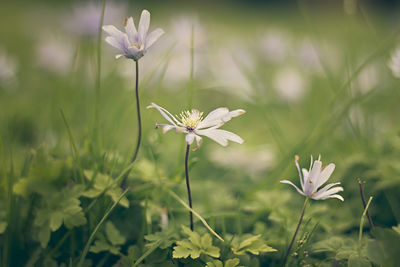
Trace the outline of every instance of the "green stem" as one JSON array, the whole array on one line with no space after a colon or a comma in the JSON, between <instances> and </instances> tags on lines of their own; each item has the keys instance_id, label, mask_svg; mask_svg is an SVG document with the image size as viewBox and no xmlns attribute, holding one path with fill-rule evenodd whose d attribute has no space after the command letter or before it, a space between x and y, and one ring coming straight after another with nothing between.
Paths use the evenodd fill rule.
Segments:
<instances>
[{"instance_id":1,"label":"green stem","mask_svg":"<svg viewBox=\"0 0 400 267\"><path fill-rule=\"evenodd\" d=\"M190 186L189 179L188 160L189 156L190 146L188 143L186 147L185 164L185 168L186 184L188 193L188 197L189 205L190 209L192 209L192 202ZM193 214L191 210L189 211L190 223L190 228L193 232L194 229L193 220Z\"/></svg>"},{"instance_id":2,"label":"green stem","mask_svg":"<svg viewBox=\"0 0 400 267\"><path fill-rule=\"evenodd\" d=\"M306 197L301 213L301 215L294 234L291 241L285 256L284 260L282 264L282 267L285 267L290 253L292 247L296 237L299 229L302 222L306 207L307 204L309 199L310 198Z\"/></svg>"},{"instance_id":3,"label":"green stem","mask_svg":"<svg viewBox=\"0 0 400 267\"><path fill-rule=\"evenodd\" d=\"M364 210L360 220L359 235L359 242L361 242L362 237L362 233L363 229L364 219L366 215L368 209L373 198L372 195L369 199L367 204Z\"/></svg>"},{"instance_id":4,"label":"green stem","mask_svg":"<svg viewBox=\"0 0 400 267\"><path fill-rule=\"evenodd\" d=\"M136 72L135 90L136 102L137 113L138 127L138 132L136 148L134 152L130 161L130 165L136 161L140 146L141 142L141 137L142 133L141 122L140 103L139 98L139 66L138 59L136 62L135 60ZM123 188L130 173L130 169L123 178L121 184Z\"/></svg>"},{"instance_id":5,"label":"green stem","mask_svg":"<svg viewBox=\"0 0 400 267\"><path fill-rule=\"evenodd\" d=\"M127 193L129 189L126 189L119 197L114 203L108 210L104 215L95 228L91 234L88 240L82 253L81 257L77 266L80 267L82 267L84 262L84 260L89 250L89 248L95 236L100 228L104 222L120 201Z\"/></svg>"}]
</instances>

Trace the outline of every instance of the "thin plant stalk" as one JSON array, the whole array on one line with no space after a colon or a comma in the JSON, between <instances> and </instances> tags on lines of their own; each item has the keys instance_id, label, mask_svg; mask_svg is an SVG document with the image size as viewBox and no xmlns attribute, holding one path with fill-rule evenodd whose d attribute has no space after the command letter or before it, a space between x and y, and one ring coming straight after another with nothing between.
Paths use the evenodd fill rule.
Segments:
<instances>
[{"instance_id":1,"label":"thin plant stalk","mask_svg":"<svg viewBox=\"0 0 400 267\"><path fill-rule=\"evenodd\" d=\"M373 198L372 196L371 196L368 201L368 203L367 203L360 220L359 235L359 245L362 239L362 235L364 220L365 217L371 202Z\"/></svg>"},{"instance_id":2,"label":"thin plant stalk","mask_svg":"<svg viewBox=\"0 0 400 267\"><path fill-rule=\"evenodd\" d=\"M188 193L188 197L189 205L190 209L192 209L192 202L190 186L189 179L188 161L190 148L190 147L189 143L186 147L185 164L185 168L186 184ZM193 214L191 210L189 211L190 221L190 228L193 232L194 229L193 222Z\"/></svg>"},{"instance_id":3,"label":"thin plant stalk","mask_svg":"<svg viewBox=\"0 0 400 267\"><path fill-rule=\"evenodd\" d=\"M102 28L104 20L104 16L105 10L106 0L102 0L101 14L100 19L98 32L97 47L97 75L95 85L95 112L94 117L95 115L94 122L95 123L94 130L94 136L96 137L97 145L100 145L99 126L99 109L100 105L101 89L101 60L102 38Z\"/></svg>"},{"instance_id":4,"label":"thin plant stalk","mask_svg":"<svg viewBox=\"0 0 400 267\"><path fill-rule=\"evenodd\" d=\"M294 234L290 243L284 259L282 265L282 267L285 267L292 248L293 244L295 240L299 229L302 222L305 211L309 199L310 198L306 197L301 213L301 215Z\"/></svg>"},{"instance_id":5,"label":"thin plant stalk","mask_svg":"<svg viewBox=\"0 0 400 267\"><path fill-rule=\"evenodd\" d=\"M141 120L140 106L139 93L139 65L138 60L134 62L136 63L135 64L136 75L135 86L136 105L137 111L138 131L136 147L134 152L130 160L130 164L134 163L136 161L138 154L141 142L142 131ZM122 187L124 187L126 182L127 177L129 176L130 170L125 174L125 175L122 180L122 184L121 182Z\"/></svg>"},{"instance_id":6,"label":"thin plant stalk","mask_svg":"<svg viewBox=\"0 0 400 267\"><path fill-rule=\"evenodd\" d=\"M359 179L358 181L360 193L363 206L364 210L366 208L367 204L365 200L364 189L364 183ZM370 227L370 229L373 229L374 227L374 225L371 217L367 209L366 216L367 216Z\"/></svg>"}]
</instances>

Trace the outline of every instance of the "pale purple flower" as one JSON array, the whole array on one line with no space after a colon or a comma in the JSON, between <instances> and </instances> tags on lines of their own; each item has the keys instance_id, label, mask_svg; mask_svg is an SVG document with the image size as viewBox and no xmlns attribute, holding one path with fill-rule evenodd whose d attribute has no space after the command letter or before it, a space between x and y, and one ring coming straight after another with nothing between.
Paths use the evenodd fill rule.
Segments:
<instances>
[{"instance_id":1,"label":"pale purple flower","mask_svg":"<svg viewBox=\"0 0 400 267\"><path fill-rule=\"evenodd\" d=\"M46 35L40 40L36 50L37 54L37 63L42 67L49 71L60 75L65 74L70 70L74 51L72 45L65 40L60 39L53 36L48 36Z\"/></svg>"},{"instance_id":2,"label":"pale purple flower","mask_svg":"<svg viewBox=\"0 0 400 267\"><path fill-rule=\"evenodd\" d=\"M398 47L392 54L389 62L388 65L392 72L393 76L397 77L395 78L400 78L400 47Z\"/></svg>"},{"instance_id":3,"label":"pale purple flower","mask_svg":"<svg viewBox=\"0 0 400 267\"><path fill-rule=\"evenodd\" d=\"M150 14L147 10L143 10L140 18L138 30L136 28L132 17L127 18L124 23L125 27L125 34L112 25L107 25L103 26L103 30L109 35L105 40L111 45L119 50L120 50L120 54L116 55L116 58L124 57L132 59L136 61L142 57L152 45L156 42L159 37L163 35L164 31L159 28L148 34L149 27L150 23Z\"/></svg>"},{"instance_id":4,"label":"pale purple flower","mask_svg":"<svg viewBox=\"0 0 400 267\"><path fill-rule=\"evenodd\" d=\"M213 140L223 146L228 146L228 141L232 141L241 144L245 141L241 137L229 131L218 129L219 128L234 117L236 117L245 113L244 109L238 109L230 112L229 109L224 107L218 108L212 111L203 119L203 113L195 109L191 111L185 111L181 113L178 119L165 109L153 103L146 108L156 108L161 114L170 124L156 124L156 128L162 127L164 133L173 129L178 133L186 133L186 141L189 146L196 140L197 145L196 150L202 145L202 136L205 136Z\"/></svg>"},{"instance_id":5,"label":"pale purple flower","mask_svg":"<svg viewBox=\"0 0 400 267\"><path fill-rule=\"evenodd\" d=\"M292 42L290 36L285 32L279 29L271 29L263 35L259 43L261 51L267 60L276 63L283 62L287 58L289 54L290 48L289 44Z\"/></svg>"},{"instance_id":6,"label":"pale purple flower","mask_svg":"<svg viewBox=\"0 0 400 267\"><path fill-rule=\"evenodd\" d=\"M320 189L319 188L329 179L335 168L335 164L331 163L328 165L322 168L322 163L320 160L320 156L313 164L313 159L311 155L311 162L309 171L303 168L301 173L300 167L298 163L298 156L296 155L295 159L295 163L299 174L301 189L300 189L294 184L291 181L285 180L279 182L292 185L300 194L313 199L318 200L322 200L330 198L336 198L342 201L344 201L343 197L336 193L343 191L343 188L339 186L335 187L335 186L340 184L339 182L335 183L331 183Z\"/></svg>"},{"instance_id":7,"label":"pale purple flower","mask_svg":"<svg viewBox=\"0 0 400 267\"><path fill-rule=\"evenodd\" d=\"M72 11L63 19L64 27L70 32L76 35L83 37L96 37L99 33L100 21L102 9L101 3L91 2L87 2L85 3L81 3L75 6ZM108 24L117 22L121 17L125 17L126 6L122 4L116 4L119 2L110 2L106 4L104 16L104 23Z\"/></svg>"}]
</instances>

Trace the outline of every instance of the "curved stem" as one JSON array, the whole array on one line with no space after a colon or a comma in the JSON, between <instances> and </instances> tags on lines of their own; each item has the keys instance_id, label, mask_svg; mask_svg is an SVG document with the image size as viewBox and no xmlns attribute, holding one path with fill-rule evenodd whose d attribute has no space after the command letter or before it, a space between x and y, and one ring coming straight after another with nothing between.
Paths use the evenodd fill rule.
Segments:
<instances>
[{"instance_id":1,"label":"curved stem","mask_svg":"<svg viewBox=\"0 0 400 267\"><path fill-rule=\"evenodd\" d=\"M188 194L189 206L191 210L192 208L192 203L190 186L189 181L189 177L188 162L190 147L189 143L186 148L185 163L185 170L186 182ZM193 215L192 211L189 211L190 221L190 228L193 232L194 227L193 224Z\"/></svg>"},{"instance_id":2,"label":"curved stem","mask_svg":"<svg viewBox=\"0 0 400 267\"><path fill-rule=\"evenodd\" d=\"M139 66L138 59L136 62L135 60L136 72L135 90L136 100L137 115L138 123L138 132L136 148L134 152L130 161L130 165L131 164L136 161L140 146L141 142L142 129L141 128L141 115L140 110L139 91ZM124 176L122 180L121 185L123 188L125 185L126 179L128 178L130 171L130 169Z\"/></svg>"},{"instance_id":3,"label":"curved stem","mask_svg":"<svg viewBox=\"0 0 400 267\"><path fill-rule=\"evenodd\" d=\"M139 66L138 61L135 61L136 65L136 80L135 85L136 103L137 110L138 126L138 133L136 149L131 159L130 163L132 163L136 160L140 146L141 142L141 117L140 110L139 93L139 89L138 85L139 81Z\"/></svg>"},{"instance_id":4,"label":"curved stem","mask_svg":"<svg viewBox=\"0 0 400 267\"><path fill-rule=\"evenodd\" d=\"M306 197L302 210L301 215L294 234L291 241L285 256L284 260L282 264L282 267L285 267L290 253L292 247L297 235L299 229L302 222L306 207L307 204L309 199L310 198Z\"/></svg>"}]
</instances>

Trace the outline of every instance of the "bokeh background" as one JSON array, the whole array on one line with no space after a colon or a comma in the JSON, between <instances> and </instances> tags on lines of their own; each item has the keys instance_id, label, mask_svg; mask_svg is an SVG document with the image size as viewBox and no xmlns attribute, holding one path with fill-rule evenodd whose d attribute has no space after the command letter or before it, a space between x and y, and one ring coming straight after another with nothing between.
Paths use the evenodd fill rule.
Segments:
<instances>
[{"instance_id":1,"label":"bokeh background","mask_svg":"<svg viewBox=\"0 0 400 267\"><path fill-rule=\"evenodd\" d=\"M146 234L159 231L163 212L168 211L171 226L186 223L186 210L163 192L162 187L172 188L186 199L183 171L184 136L170 132L164 135L154 129L155 122L164 122L158 111L144 109L152 101L177 114L191 106L207 113L217 107L240 108L248 111L223 127L240 135L246 142L242 145L231 143L226 149L206 138L200 150L191 154L191 177L194 207L217 231L225 234L260 233L278 252L271 256L261 256L257 262L263 266L278 264L295 226L303 199L293 188L279 183L282 178L298 182L293 155L300 155L300 165L308 169L310 155L317 157L321 153L323 163L335 162L336 168L330 181L343 183L345 202L336 200L314 201L307 216L311 221L308 228L318 224L312 242L321 242L335 236L344 240L356 238L362 209L357 178L365 181L366 197L375 196L369 209L375 225L389 229L398 225L400 218L400 87L399 1L238 1L108 1L105 10L105 24L112 24L121 29L126 16L133 16L137 24L142 9L148 9L152 15L150 29L163 28L165 33L140 61L140 88L143 122L143 144L138 161L127 182L133 189L127 196L131 208L118 207L111 217L112 222L127 239L120 252L125 255L129 246L136 245L139 256L145 249L139 241ZM77 177L78 169L67 128L60 111L64 114L78 151L82 168L114 177L126 167L136 142L136 109L134 103L134 62L124 59L114 60L115 50L102 40L101 47L101 79L99 127L95 125L98 23L101 9L101 1L2 1L0 5L0 125L2 186L0 225L3 266L22 266L34 257L55 250L48 262L60 264L77 259L91 231L111 200L106 198L86 217L89 224L76 228L72 238L56 247L68 227L64 226L50 230L35 219L46 206L44 199L54 199L68 189ZM96 267L102 260L106 267L119 261L119 256L91 252L88 256ZM332 262L333 252L326 250L322 254L312 254L302 259L307 263ZM88 200L80 195L81 207L88 207ZM37 233L52 232L47 241ZM47 260L42 255L36 262ZM345 257L337 263L347 263Z\"/></svg>"}]
</instances>

